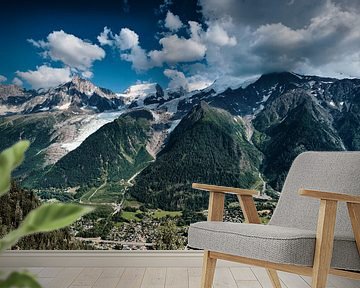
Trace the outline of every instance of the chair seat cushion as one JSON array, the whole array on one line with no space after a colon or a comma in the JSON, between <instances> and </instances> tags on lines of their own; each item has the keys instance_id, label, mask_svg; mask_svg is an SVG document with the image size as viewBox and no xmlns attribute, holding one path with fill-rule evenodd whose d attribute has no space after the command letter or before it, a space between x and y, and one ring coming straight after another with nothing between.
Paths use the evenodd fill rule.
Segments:
<instances>
[{"instance_id":1,"label":"chair seat cushion","mask_svg":"<svg viewBox=\"0 0 360 288\"><path fill-rule=\"evenodd\" d=\"M208 221L192 224L189 228L188 243L189 247L213 251L255 259L284 264L293 264L305 266L313 266L313 261L316 235L314 231L270 225L265 225ZM354 239L339 236L335 236L334 249L332 263L332 267L336 268L356 271L360 271L360 257Z\"/></svg>"}]
</instances>

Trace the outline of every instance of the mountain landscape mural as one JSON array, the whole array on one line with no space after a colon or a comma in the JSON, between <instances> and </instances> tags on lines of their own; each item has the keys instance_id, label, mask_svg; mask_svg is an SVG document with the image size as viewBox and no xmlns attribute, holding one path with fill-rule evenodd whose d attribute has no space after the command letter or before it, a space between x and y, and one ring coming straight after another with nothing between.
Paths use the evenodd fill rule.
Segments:
<instances>
[{"instance_id":1,"label":"mountain landscape mural","mask_svg":"<svg viewBox=\"0 0 360 288\"><path fill-rule=\"evenodd\" d=\"M357 46L360 40L353 23L359 21L355 12L360 8L352 1L320 1L310 9L306 9L311 1L275 1L281 9L274 15L263 14L263 20L254 20L258 12L249 1L225 1L221 7L214 1L195 1L121 1L113 6L118 12L103 9L96 4L88 3L88 8L81 12L82 6L76 3L69 15L65 6L46 6L51 15L62 15L73 24L75 13L82 13L85 25L72 31L71 26L58 19L46 29L35 21L18 36L26 47L13 52L31 56L21 63L1 56L0 81L0 151L23 138L31 141L24 163L14 173L14 186L0 213L0 236L16 225L9 217L13 209L19 215L41 202L74 202L96 207L95 212L84 217L68 229L48 236L55 245L31 245L25 241L18 248L65 249L59 238L66 237L69 249L118 249L123 250L185 248L188 224L207 218L208 193L190 188L193 182L254 189L260 192L255 202L263 222L269 222L294 157L305 151L360 151L360 73ZM243 217L236 198L228 197L226 201L226 220L242 221ZM104 14L90 23L88 19L97 8ZM39 13L45 9L40 1L35 5ZM254 16L250 19L241 14L244 9Z\"/></svg>"},{"instance_id":2,"label":"mountain landscape mural","mask_svg":"<svg viewBox=\"0 0 360 288\"><path fill-rule=\"evenodd\" d=\"M76 77L69 82L47 91L30 91L13 86L2 85L1 106L4 112L0 124L0 133L5 136L1 142L0 150L22 138L31 140L32 144L22 168L17 170L16 175L25 188L35 190L39 198L45 201L71 201L102 206L108 222L138 227L149 221L161 222L172 218L181 224L186 221L181 215L191 213L197 220L207 207L208 195L191 189L191 183L197 182L259 189L258 205L264 208L264 220L270 217L288 170L294 158L304 151L322 151L359 150L359 103L360 80L327 78L308 76L287 72L277 72L263 75L249 83L240 83L236 86L218 88L216 83L202 90L189 93L182 91L164 91L158 84L136 85L119 94L97 87L89 81ZM88 231L80 230L81 234L113 240L114 227L105 234L101 231ZM115 105L114 109L104 110L102 105ZM95 105L88 104L95 97L99 98ZM229 199L229 205L236 199Z\"/></svg>"}]
</instances>

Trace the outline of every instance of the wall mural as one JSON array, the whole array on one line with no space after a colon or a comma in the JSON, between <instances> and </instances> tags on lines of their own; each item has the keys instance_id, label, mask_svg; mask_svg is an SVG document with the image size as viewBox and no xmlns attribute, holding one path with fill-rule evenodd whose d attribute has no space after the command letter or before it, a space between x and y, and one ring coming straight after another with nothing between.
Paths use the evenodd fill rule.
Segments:
<instances>
[{"instance_id":1,"label":"wall mural","mask_svg":"<svg viewBox=\"0 0 360 288\"><path fill-rule=\"evenodd\" d=\"M360 150L360 78L360 70L349 64L358 51L353 44L360 41L359 36L336 40L330 48L324 44L329 43L321 33L328 19L320 13L348 13L349 31L360 21L355 12L358 6L344 7L328 1L320 1L311 13L302 7L307 1L288 3L284 10L258 21L237 14L224 3L220 10L216 1L145 1L126 1L101 9L96 4L88 3L89 8L84 10L80 0L69 13L64 6L48 3L48 14L54 16L47 27L40 26L37 18L27 26L25 16L17 15L19 25L26 28L16 36L14 42L4 46L10 55L12 48L22 43L16 52L29 58L25 61L15 57L0 56L0 109L0 152L22 139L31 141L24 162L14 171L11 191L0 200L0 237L18 227L27 214L44 202L59 202L90 206L95 209L67 228L43 234L30 235L14 245L12 249L108 249L129 250L186 249L187 229L191 223L207 219L208 193L190 188L193 182L257 189L256 205L263 223L268 222L279 198L284 181L293 159L304 151L327 151ZM225 219L231 221L243 221L243 216L236 198L230 196L226 199ZM252 11L248 1L227 1L233 6ZM285 40L273 31L281 28L296 33ZM305 13L298 22L282 16L297 12ZM304 37L293 44L291 51L285 47L294 35ZM85 25L75 29L76 15L81 15ZM340 41L347 57L338 57ZM31 9L36 15L45 9L34 5ZM314 31L318 32L312 43L306 40ZM331 25L334 34L338 31L337 25ZM97 18L92 17L95 10L101 15Z\"/></svg>"}]
</instances>

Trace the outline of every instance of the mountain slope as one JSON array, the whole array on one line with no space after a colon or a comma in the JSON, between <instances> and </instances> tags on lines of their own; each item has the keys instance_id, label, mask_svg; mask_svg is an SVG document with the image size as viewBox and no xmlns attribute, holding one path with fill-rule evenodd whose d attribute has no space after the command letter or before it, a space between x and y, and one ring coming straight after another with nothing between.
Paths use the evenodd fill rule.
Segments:
<instances>
[{"instance_id":1,"label":"mountain slope","mask_svg":"<svg viewBox=\"0 0 360 288\"><path fill-rule=\"evenodd\" d=\"M54 129L57 125L63 121L66 116L59 114L55 114L37 113L39 114L26 116L15 115L3 118L0 117L0 133L1 137L0 146L0 151L12 145L21 139L26 139L32 142L27 153L23 164L16 170L15 175L17 176L21 175L23 176L27 174L31 171L41 169L46 157L44 150L54 141L53 137Z\"/></svg>"},{"instance_id":2,"label":"mountain slope","mask_svg":"<svg viewBox=\"0 0 360 288\"><path fill-rule=\"evenodd\" d=\"M242 187L250 187L258 182L258 169L262 155L246 139L244 128L240 118L233 118L227 111L212 108L203 102L191 111L180 123L175 129L165 147L158 155L156 160L140 173L134 186L129 189L130 193L142 202L155 207L174 210L186 208L195 209L206 208L208 194L191 189L191 182L197 182Z\"/></svg>"},{"instance_id":3,"label":"mountain slope","mask_svg":"<svg viewBox=\"0 0 360 288\"><path fill-rule=\"evenodd\" d=\"M144 167L145 164L153 159L146 149L146 145L149 137L150 129L150 121L153 117L150 111L143 111L143 113L121 115L118 119L105 125L86 139L79 147L69 153L52 166L47 167L44 174L40 177L33 176L26 180L31 186L40 187L73 187L79 185L99 185L106 181L119 181L122 179L127 179Z\"/></svg>"},{"instance_id":4,"label":"mountain slope","mask_svg":"<svg viewBox=\"0 0 360 288\"><path fill-rule=\"evenodd\" d=\"M29 138L32 144L24 164L16 174L26 176L31 170L35 174L45 166L59 162L54 166L62 177L57 180L55 174L50 174L49 185L84 185L88 183L102 184L108 172L107 166L95 155L105 149L112 152L113 147L105 146L101 137L94 138L87 149L92 151L96 169L90 168L90 160L84 159L88 152L83 148L71 156L60 161L63 156L77 148L88 136L92 137L97 130L125 113L142 113L135 110L144 109L150 110L154 118L149 125L150 136L146 142L146 150L160 164L158 169L155 163L150 166L163 171L162 167L170 164L162 163L167 156L170 162L174 156L179 163L192 163L187 155L195 147L211 146L214 152L195 151L193 158L206 162L213 153L214 163L230 161L229 152L223 153L221 149L225 149L219 139L234 139L234 134L240 135L249 140L248 145L255 144L250 150L260 149L264 155L250 163L255 167L262 161L261 169L267 182L279 192L291 162L298 153L308 150L360 150L360 79L337 79L303 75L287 72L266 74L243 85L238 80L229 82L226 78L203 90L188 93L184 90L174 91L163 91L161 87L154 83L134 85L121 94L116 94L106 89L98 87L86 80L76 77L71 81L48 90L28 91L13 85L0 85L0 114L19 113L0 118L0 132L3 136L0 142L0 148L5 148L20 138ZM195 113L194 107L199 104L203 101L214 107L223 109L232 114L221 113L202 104L202 112ZM194 169L189 172L181 172L191 178L196 179L198 170ZM174 199L175 204L167 205L173 207L183 206L184 200ZM133 143L122 140L124 149L132 149ZM82 163L88 163L83 167L78 165L70 157L76 157ZM124 173L110 170L110 178L118 179L115 173ZM215 176L208 180L217 183L226 177L222 176L215 181ZM235 128L228 129L237 121L238 132ZM148 189L143 182L138 189ZM189 139L185 142L191 130L195 131ZM171 186L174 180L168 179L167 186ZM200 123L204 126L202 130L196 130ZM139 169L131 168L129 174ZM212 113L224 117L212 117ZM137 152L130 155L132 161ZM174 171L173 179L179 179ZM212 135L214 139L207 139L208 135ZM108 157L105 161L111 162L112 158ZM163 172L172 171L170 167ZM115 149L115 154L122 152ZM154 181L148 177L147 182ZM137 194L145 194L139 190ZM180 121L178 128L173 130ZM163 151L156 155L164 147Z\"/></svg>"},{"instance_id":5,"label":"mountain slope","mask_svg":"<svg viewBox=\"0 0 360 288\"><path fill-rule=\"evenodd\" d=\"M272 188L278 191L280 191L292 162L296 156L305 151L331 151L344 150L342 140L332 126L332 118L311 96L301 91L298 91L291 94L284 94L265 108L256 118L253 122L255 128L262 133L256 132L253 137L253 141L265 156L262 166L262 170Z\"/></svg>"},{"instance_id":6,"label":"mountain slope","mask_svg":"<svg viewBox=\"0 0 360 288\"><path fill-rule=\"evenodd\" d=\"M330 92L334 97L334 102L338 109L334 109L334 113L335 123L334 125L338 131L345 145L348 150L360 150L360 79L346 80L348 79L339 81L330 87Z\"/></svg>"}]
</instances>

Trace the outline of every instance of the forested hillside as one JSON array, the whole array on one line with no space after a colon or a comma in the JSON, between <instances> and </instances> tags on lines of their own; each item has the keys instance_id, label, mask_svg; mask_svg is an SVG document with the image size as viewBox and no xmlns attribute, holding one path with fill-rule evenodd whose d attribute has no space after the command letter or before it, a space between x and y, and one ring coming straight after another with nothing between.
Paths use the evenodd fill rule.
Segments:
<instances>
[{"instance_id":1,"label":"forested hillside","mask_svg":"<svg viewBox=\"0 0 360 288\"><path fill-rule=\"evenodd\" d=\"M150 126L149 122L152 118L152 114L148 110L140 114L128 114L121 116L112 122L105 125L88 138L76 149L72 151L62 158L54 165L46 167L41 176L34 174L25 181L29 186L45 187L73 187L79 185L89 185L98 186L107 181L118 181L129 178L154 158L147 152L146 147L150 131Z\"/></svg>"},{"instance_id":2,"label":"forested hillside","mask_svg":"<svg viewBox=\"0 0 360 288\"><path fill-rule=\"evenodd\" d=\"M15 175L26 175L31 171L37 170L41 169L45 160L42 151L50 145L52 141L52 135L57 123L63 120L66 116L62 114L38 114L34 116L19 116L17 115L6 118L0 118L0 133L1 137L0 146L0 151L2 151L21 139L26 139L32 142L27 153L27 156L23 164L16 171Z\"/></svg>"},{"instance_id":3,"label":"forested hillside","mask_svg":"<svg viewBox=\"0 0 360 288\"><path fill-rule=\"evenodd\" d=\"M134 186L130 188L130 194L134 196L140 201L152 206L164 209L177 210L187 208L194 210L207 207L208 194L191 189L191 183L196 182L241 187L252 187L259 182L258 169L263 155L246 139L245 130L240 118L235 118L226 111L211 107L203 101L201 104L195 107L180 123L175 129L165 147L158 155L157 160L143 170L137 178Z\"/></svg>"},{"instance_id":4,"label":"forested hillside","mask_svg":"<svg viewBox=\"0 0 360 288\"><path fill-rule=\"evenodd\" d=\"M21 222L29 212L39 206L40 202L32 191L25 190L19 187L16 183L12 183L11 191L0 198L0 237L1 237L10 231L18 227ZM12 249L46 249L50 250L55 249L84 249L86 248L82 243L77 241L71 236L69 228L66 228L48 233L36 234L28 236L21 239Z\"/></svg>"},{"instance_id":5,"label":"forested hillside","mask_svg":"<svg viewBox=\"0 0 360 288\"><path fill-rule=\"evenodd\" d=\"M285 94L272 103L268 108L262 111L254 121L254 127L264 134L258 133L254 134L261 139L253 139L259 149L264 153L265 157L262 166L262 171L272 188L280 192L289 169L294 159L301 153L307 151L335 151L344 149L341 139L334 130L323 108L313 101L309 95L299 92L298 93L292 92L291 99L293 101L288 101L289 95Z\"/></svg>"}]
</instances>

